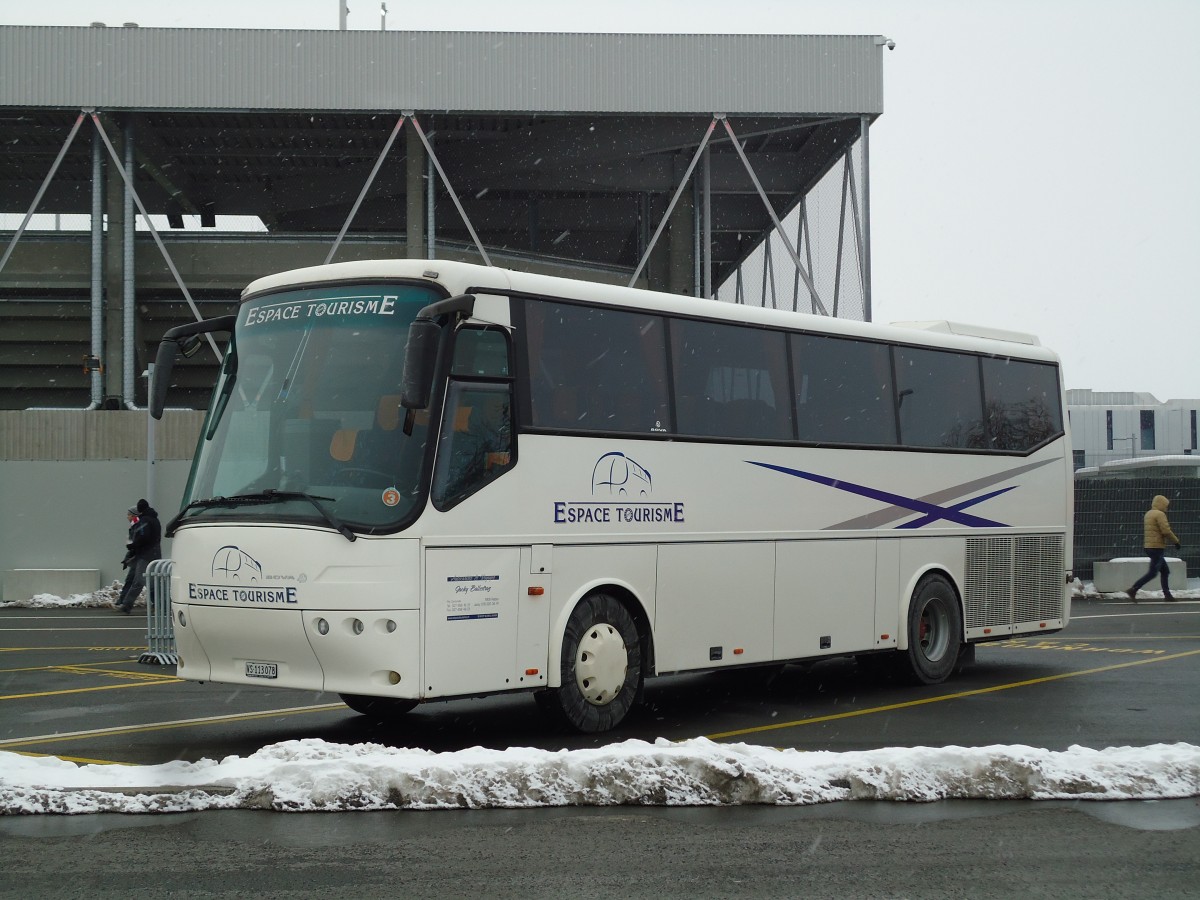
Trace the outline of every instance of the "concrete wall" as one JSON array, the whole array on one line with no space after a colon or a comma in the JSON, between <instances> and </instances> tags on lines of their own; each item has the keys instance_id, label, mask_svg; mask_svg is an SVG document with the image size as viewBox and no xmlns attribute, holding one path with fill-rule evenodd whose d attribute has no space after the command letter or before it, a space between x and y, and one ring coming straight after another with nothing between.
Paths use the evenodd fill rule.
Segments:
<instances>
[{"instance_id":1,"label":"concrete wall","mask_svg":"<svg viewBox=\"0 0 1200 900\"><path fill-rule=\"evenodd\" d=\"M155 430L156 460L146 459L146 413L129 411L74 411L34 412L0 411L0 578L15 569L98 569L100 586L125 578L121 566L128 525L124 512L140 498L150 499L166 523L179 509L203 413L169 412ZM170 555L170 541L164 541L164 555Z\"/></svg>"}]
</instances>

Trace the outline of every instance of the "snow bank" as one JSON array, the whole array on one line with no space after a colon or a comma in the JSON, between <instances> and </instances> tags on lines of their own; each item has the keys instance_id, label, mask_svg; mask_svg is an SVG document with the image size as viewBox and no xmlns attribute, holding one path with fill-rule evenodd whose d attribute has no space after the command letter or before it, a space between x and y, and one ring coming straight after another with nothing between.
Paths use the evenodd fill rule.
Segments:
<instances>
[{"instance_id":1,"label":"snow bank","mask_svg":"<svg viewBox=\"0 0 1200 900\"><path fill-rule=\"evenodd\" d=\"M347 746L311 739L269 745L250 756L146 766L78 764L55 757L36 757L0 752L0 814L127 812L177 812L214 809L265 809L279 811L415 810L597 806L658 806L807 805L848 800L932 801L946 799L1161 799L1200 796L1200 747L1184 743L1099 749L1076 746L1059 752L1020 746L894 748L840 753L781 750L745 744L721 744L700 737L682 742L630 740L595 749L550 751L526 748L494 750L477 747L446 753L363 744Z\"/></svg>"}]
</instances>

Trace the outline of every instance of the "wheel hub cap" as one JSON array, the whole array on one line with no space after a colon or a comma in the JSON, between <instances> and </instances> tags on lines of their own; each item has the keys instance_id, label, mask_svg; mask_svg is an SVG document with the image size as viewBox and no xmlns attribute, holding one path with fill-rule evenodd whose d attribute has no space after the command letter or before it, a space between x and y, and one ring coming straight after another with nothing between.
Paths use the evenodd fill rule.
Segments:
<instances>
[{"instance_id":1,"label":"wheel hub cap","mask_svg":"<svg viewBox=\"0 0 1200 900\"><path fill-rule=\"evenodd\" d=\"M624 684L627 672L628 656L625 644L618 630L609 624L598 624L589 629L580 642L579 650L575 662L576 679L580 692L589 703L598 706L607 705L616 697Z\"/></svg>"}]
</instances>

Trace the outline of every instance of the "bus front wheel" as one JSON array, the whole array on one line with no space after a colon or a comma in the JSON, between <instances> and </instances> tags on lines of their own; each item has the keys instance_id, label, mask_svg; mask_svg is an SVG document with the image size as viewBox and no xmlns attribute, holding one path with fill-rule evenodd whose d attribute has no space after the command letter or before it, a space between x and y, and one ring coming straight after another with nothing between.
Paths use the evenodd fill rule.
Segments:
<instances>
[{"instance_id":1,"label":"bus front wheel","mask_svg":"<svg viewBox=\"0 0 1200 900\"><path fill-rule=\"evenodd\" d=\"M352 694L338 694L339 698L352 710L377 720L384 720L399 716L412 710L418 705L418 701L409 699L391 698Z\"/></svg>"},{"instance_id":2,"label":"bus front wheel","mask_svg":"<svg viewBox=\"0 0 1200 900\"><path fill-rule=\"evenodd\" d=\"M622 721L634 703L642 675L642 654L635 623L623 605L609 594L596 593L587 597L574 609L566 625L561 656L561 687L540 692L537 696L541 707L574 729L586 733L603 732L615 727Z\"/></svg>"},{"instance_id":3,"label":"bus front wheel","mask_svg":"<svg viewBox=\"0 0 1200 900\"><path fill-rule=\"evenodd\" d=\"M905 657L906 667L912 679L921 684L935 684L943 682L956 669L962 640L962 618L955 590L946 578L939 575L930 575L920 582L913 595L908 614L908 649Z\"/></svg>"}]
</instances>

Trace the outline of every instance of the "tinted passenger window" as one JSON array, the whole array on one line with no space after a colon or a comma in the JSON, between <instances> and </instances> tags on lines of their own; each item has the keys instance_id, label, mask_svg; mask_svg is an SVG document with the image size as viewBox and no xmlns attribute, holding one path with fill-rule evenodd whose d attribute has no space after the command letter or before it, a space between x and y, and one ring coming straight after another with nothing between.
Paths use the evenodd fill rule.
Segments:
<instances>
[{"instance_id":1,"label":"tinted passenger window","mask_svg":"<svg viewBox=\"0 0 1200 900\"><path fill-rule=\"evenodd\" d=\"M670 429L664 322L661 317L618 310L590 308L532 300L525 305L526 342L532 422L535 427L641 433L665 432Z\"/></svg>"},{"instance_id":2,"label":"tinted passenger window","mask_svg":"<svg viewBox=\"0 0 1200 900\"><path fill-rule=\"evenodd\" d=\"M456 333L452 375L505 377L509 375L508 345L504 332L496 327L488 328L469 327L460 330Z\"/></svg>"},{"instance_id":3,"label":"tinted passenger window","mask_svg":"<svg viewBox=\"0 0 1200 900\"><path fill-rule=\"evenodd\" d=\"M685 434L772 440L791 440L793 435L788 390L785 336L780 333L758 329L674 319L671 323L671 342L678 433Z\"/></svg>"},{"instance_id":4,"label":"tinted passenger window","mask_svg":"<svg viewBox=\"0 0 1200 900\"><path fill-rule=\"evenodd\" d=\"M950 352L897 347L895 353L897 399L901 441L905 446L985 449L989 445L983 429L979 361L976 357Z\"/></svg>"},{"instance_id":5,"label":"tinted passenger window","mask_svg":"<svg viewBox=\"0 0 1200 900\"><path fill-rule=\"evenodd\" d=\"M510 388L504 384L450 382L432 486L432 495L436 508L445 510L474 493L509 470L513 464Z\"/></svg>"},{"instance_id":6,"label":"tinted passenger window","mask_svg":"<svg viewBox=\"0 0 1200 900\"><path fill-rule=\"evenodd\" d=\"M890 354L887 346L861 341L812 335L792 335L794 386L798 437L802 441L867 445L893 445L897 443Z\"/></svg>"},{"instance_id":7,"label":"tinted passenger window","mask_svg":"<svg viewBox=\"0 0 1200 900\"><path fill-rule=\"evenodd\" d=\"M1063 431L1057 368L1051 365L999 358L991 358L982 360L988 436L994 449L1026 452Z\"/></svg>"}]
</instances>

